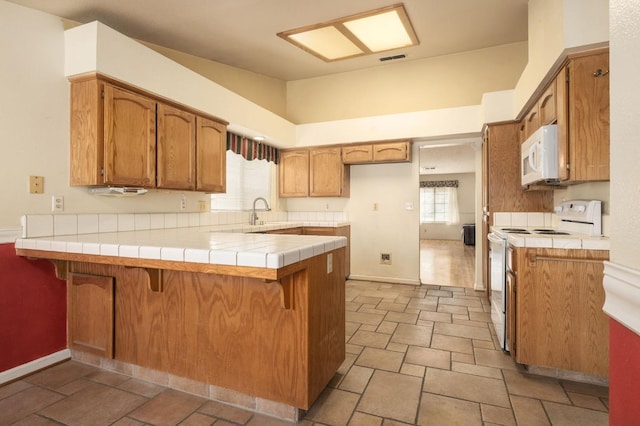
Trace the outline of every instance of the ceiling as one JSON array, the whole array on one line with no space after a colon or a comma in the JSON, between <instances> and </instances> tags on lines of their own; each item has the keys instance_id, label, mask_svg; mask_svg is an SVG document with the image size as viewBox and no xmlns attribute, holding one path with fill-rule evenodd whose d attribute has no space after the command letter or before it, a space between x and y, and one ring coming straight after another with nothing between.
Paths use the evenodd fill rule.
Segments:
<instances>
[{"instance_id":1,"label":"ceiling","mask_svg":"<svg viewBox=\"0 0 640 426\"><path fill-rule=\"evenodd\" d=\"M278 37L276 33L396 4L391 0L137 0L8 0L14 3L49 13L76 22L85 23L97 20L130 37L267 76L287 81L303 79L437 56L445 55L523 41L527 39L527 0L395 0L403 3L420 42L418 46L362 57L327 63L309 54ZM407 58L382 63L378 58L403 53Z\"/></svg>"},{"instance_id":2,"label":"ceiling","mask_svg":"<svg viewBox=\"0 0 640 426\"><path fill-rule=\"evenodd\" d=\"M476 153L477 149L473 142L465 141L460 141L448 143L443 145L421 146L419 159L420 163L420 175L471 173L475 172L476 168Z\"/></svg>"}]
</instances>

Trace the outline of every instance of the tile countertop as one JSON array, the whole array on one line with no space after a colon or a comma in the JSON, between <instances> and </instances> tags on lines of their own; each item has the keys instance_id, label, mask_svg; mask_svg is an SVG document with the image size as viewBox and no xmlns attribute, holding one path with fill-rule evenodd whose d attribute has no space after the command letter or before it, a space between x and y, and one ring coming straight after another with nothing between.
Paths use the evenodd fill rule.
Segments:
<instances>
[{"instance_id":1,"label":"tile countertop","mask_svg":"<svg viewBox=\"0 0 640 426\"><path fill-rule=\"evenodd\" d=\"M349 223L325 222L320 223L302 222L277 222L253 226L244 224L220 225L196 227L70 235L17 239L15 245L16 249L34 250L67 253L185 262L219 265L241 266L277 269L326 252L346 246L346 237L269 234L258 233L270 230L304 226L343 226Z\"/></svg>"},{"instance_id":2,"label":"tile countertop","mask_svg":"<svg viewBox=\"0 0 640 426\"><path fill-rule=\"evenodd\" d=\"M544 248L567 249L602 250L610 250L610 242L608 237L596 236L591 236L582 234L560 235L519 234L518 233L507 234L507 243L515 247Z\"/></svg>"}]
</instances>

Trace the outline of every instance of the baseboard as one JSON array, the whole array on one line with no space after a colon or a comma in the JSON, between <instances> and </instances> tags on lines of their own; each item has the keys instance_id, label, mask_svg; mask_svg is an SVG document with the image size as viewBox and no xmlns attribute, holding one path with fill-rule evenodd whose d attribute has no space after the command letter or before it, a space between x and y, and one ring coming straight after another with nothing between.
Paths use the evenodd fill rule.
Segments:
<instances>
[{"instance_id":1,"label":"baseboard","mask_svg":"<svg viewBox=\"0 0 640 426\"><path fill-rule=\"evenodd\" d=\"M419 280L404 279L400 278L384 277L371 276L351 274L350 273L349 280L367 281L378 282L382 282L398 284L417 285L421 284Z\"/></svg>"},{"instance_id":2,"label":"baseboard","mask_svg":"<svg viewBox=\"0 0 640 426\"><path fill-rule=\"evenodd\" d=\"M640 310L640 271L621 265L610 262L604 262L604 275L603 284L605 291L606 298L603 308L604 312L616 321L623 325L637 334L640 334L640 317L638 313Z\"/></svg>"},{"instance_id":3,"label":"baseboard","mask_svg":"<svg viewBox=\"0 0 640 426\"><path fill-rule=\"evenodd\" d=\"M71 353L69 349L65 349L54 353L32 361L2 372L0 372L0 385L4 384L28 375L39 370L71 358Z\"/></svg>"}]
</instances>

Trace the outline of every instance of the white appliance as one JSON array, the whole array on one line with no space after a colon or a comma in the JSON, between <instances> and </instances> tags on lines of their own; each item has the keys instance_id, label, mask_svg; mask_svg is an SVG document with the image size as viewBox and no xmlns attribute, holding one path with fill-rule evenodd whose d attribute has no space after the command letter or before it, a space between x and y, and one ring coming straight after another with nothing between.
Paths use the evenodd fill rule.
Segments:
<instances>
[{"instance_id":1,"label":"white appliance","mask_svg":"<svg viewBox=\"0 0 640 426\"><path fill-rule=\"evenodd\" d=\"M523 186L543 181L546 182L557 181L558 177L558 156L557 125L542 126L531 135L521 146L521 183Z\"/></svg>"},{"instance_id":2,"label":"white appliance","mask_svg":"<svg viewBox=\"0 0 640 426\"><path fill-rule=\"evenodd\" d=\"M491 317L501 348L506 351L510 350L506 338L506 319L509 307L507 303L506 286L507 252L508 234L530 235L539 238L550 238L569 235L596 236L602 235L602 206L600 200L569 200L559 204L554 210L559 221L558 229L526 227L519 228L513 227L493 227L488 235L489 249L491 296Z\"/></svg>"}]
</instances>

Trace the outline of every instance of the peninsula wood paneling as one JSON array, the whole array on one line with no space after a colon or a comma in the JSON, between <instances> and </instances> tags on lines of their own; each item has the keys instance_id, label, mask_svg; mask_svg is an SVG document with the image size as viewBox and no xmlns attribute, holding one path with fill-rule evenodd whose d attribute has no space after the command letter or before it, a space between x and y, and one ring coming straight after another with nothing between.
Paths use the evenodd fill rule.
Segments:
<instances>
[{"instance_id":1,"label":"peninsula wood paneling","mask_svg":"<svg viewBox=\"0 0 640 426\"><path fill-rule=\"evenodd\" d=\"M167 270L162 271L161 291L152 291L148 285L147 270L139 268L71 262L69 268L76 272L114 276L116 281L115 302L115 359L226 388L305 409L309 408L333 376L345 358L344 276L344 247L337 250L302 261L296 271L276 281L245 277ZM334 270L327 272L327 258L330 254Z\"/></svg>"}]
</instances>

